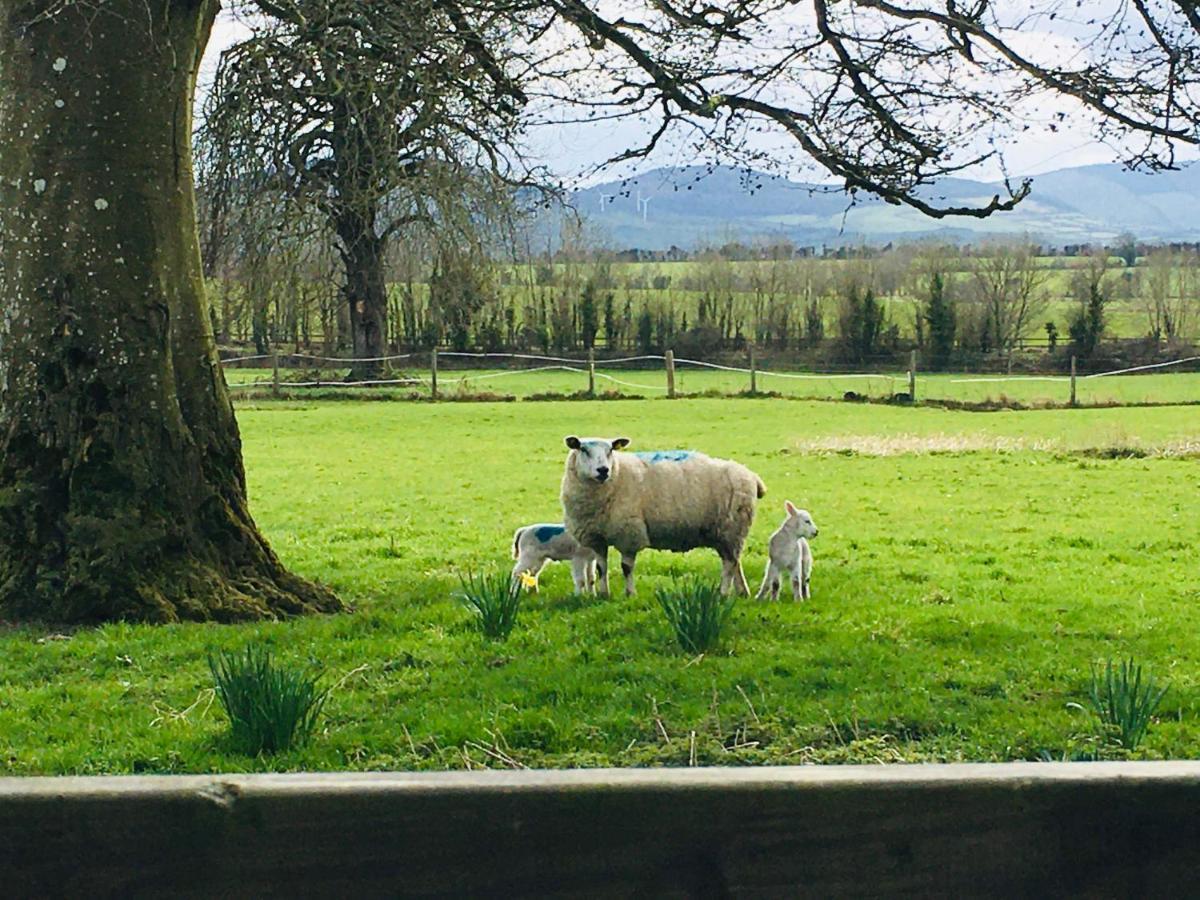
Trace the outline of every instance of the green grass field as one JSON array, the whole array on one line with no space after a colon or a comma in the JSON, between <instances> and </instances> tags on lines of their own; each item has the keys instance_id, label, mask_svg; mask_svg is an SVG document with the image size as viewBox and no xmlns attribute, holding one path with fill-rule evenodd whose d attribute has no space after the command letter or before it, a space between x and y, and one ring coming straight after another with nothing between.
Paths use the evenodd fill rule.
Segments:
<instances>
[{"instance_id":1,"label":"green grass field","mask_svg":"<svg viewBox=\"0 0 1200 900\"><path fill-rule=\"evenodd\" d=\"M255 403L240 409L253 511L281 556L293 569L331 584L357 609L351 614L261 625L148 627L121 624L63 634L26 626L0 630L0 760L14 774L600 765L657 765L1023 759L1080 749L1094 729L1088 716L1067 706L1084 698L1091 664L1131 654L1172 687L1138 755L1151 758L1200 756L1200 461L1200 416L1187 407L974 413L825 403L701 399L657 402L411 404L407 403ZM787 497L811 510L820 526L810 603L741 601L720 651L692 659L676 649L653 592L679 575L718 576L715 553L646 553L639 565L639 596L573 597L565 565L550 566L507 643L483 640L452 595L462 571L508 568L512 530L523 523L559 519L557 495L567 433L631 436L637 449L693 447L744 461L769 485L744 562L754 588L763 571L765 545ZM268 759L239 757L225 744L223 718L211 698L206 652L263 640L289 662L323 669L334 690L317 735L308 748Z\"/></svg>"},{"instance_id":2,"label":"green grass field","mask_svg":"<svg viewBox=\"0 0 1200 900\"><path fill-rule=\"evenodd\" d=\"M919 400L941 400L1008 405L1065 405L1069 399L1069 379L1064 376L1006 376L965 373L918 373L917 392ZM1194 362L1177 369L1164 369L1156 373L1098 377L1079 376L1077 383L1077 402L1086 405L1165 403L1170 404L1200 403L1200 367ZM547 393L572 394L588 389L585 371L442 370L439 375L439 389L445 398L488 392L520 399ZM757 390L800 399L841 399L848 390L879 400L908 390L907 372L898 371L864 375L833 375L763 370L757 378ZM597 366L596 390L660 399L666 395L665 371ZM748 374L699 368L680 363L676 371L676 390L684 394L735 394L750 389ZM413 376L423 382L418 386L358 388L373 395L410 397L413 393L428 397L428 368L411 367L383 377ZM269 388L271 370L226 368L231 386ZM345 369L322 371L322 377L335 385L346 377ZM336 388L297 388L318 397Z\"/></svg>"}]
</instances>

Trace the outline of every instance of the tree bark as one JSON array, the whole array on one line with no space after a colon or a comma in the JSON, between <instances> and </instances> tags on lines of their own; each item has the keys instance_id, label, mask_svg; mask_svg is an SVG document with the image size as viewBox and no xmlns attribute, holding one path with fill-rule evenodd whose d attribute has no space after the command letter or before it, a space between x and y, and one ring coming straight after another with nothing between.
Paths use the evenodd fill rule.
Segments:
<instances>
[{"instance_id":1,"label":"tree bark","mask_svg":"<svg viewBox=\"0 0 1200 900\"><path fill-rule=\"evenodd\" d=\"M239 435L204 306L190 156L191 108L198 65L218 4L215 0L108 0L65 4L52 0L0 0L0 344L0 616L77 623L110 620L235 620L341 609L334 594L287 572L257 530L247 508Z\"/></svg>"},{"instance_id":2,"label":"tree bark","mask_svg":"<svg viewBox=\"0 0 1200 900\"><path fill-rule=\"evenodd\" d=\"M356 361L351 365L350 380L358 381L378 378L382 370L382 362L379 358L385 355L387 335L387 315L388 311L384 259L385 241L375 235L373 227L353 213L338 217L337 224L346 281L344 288L352 338L352 355Z\"/></svg>"}]
</instances>

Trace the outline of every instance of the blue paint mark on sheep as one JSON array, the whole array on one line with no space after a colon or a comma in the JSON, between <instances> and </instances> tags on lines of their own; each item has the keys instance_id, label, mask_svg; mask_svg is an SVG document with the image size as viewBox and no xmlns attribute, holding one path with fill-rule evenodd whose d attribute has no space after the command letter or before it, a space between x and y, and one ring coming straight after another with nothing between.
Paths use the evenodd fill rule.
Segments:
<instances>
[{"instance_id":1,"label":"blue paint mark on sheep","mask_svg":"<svg viewBox=\"0 0 1200 900\"><path fill-rule=\"evenodd\" d=\"M638 452L635 455L644 461L650 464L654 464L662 462L683 462L692 456L691 451L674 450L669 451L654 451Z\"/></svg>"},{"instance_id":2,"label":"blue paint mark on sheep","mask_svg":"<svg viewBox=\"0 0 1200 900\"><path fill-rule=\"evenodd\" d=\"M561 525L544 525L535 529L534 535L540 543L545 543L565 532L565 526Z\"/></svg>"}]
</instances>

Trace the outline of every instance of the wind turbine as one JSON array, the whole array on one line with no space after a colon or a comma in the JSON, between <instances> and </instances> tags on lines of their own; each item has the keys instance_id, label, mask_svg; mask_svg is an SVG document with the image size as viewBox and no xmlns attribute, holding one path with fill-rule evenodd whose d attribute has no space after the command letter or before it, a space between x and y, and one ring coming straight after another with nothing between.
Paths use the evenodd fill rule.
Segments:
<instances>
[{"instance_id":1,"label":"wind turbine","mask_svg":"<svg viewBox=\"0 0 1200 900\"><path fill-rule=\"evenodd\" d=\"M638 209L642 212L643 218L643 222L646 223L648 214L648 204L654 198L651 196L643 198L640 189L637 195L637 201Z\"/></svg>"}]
</instances>

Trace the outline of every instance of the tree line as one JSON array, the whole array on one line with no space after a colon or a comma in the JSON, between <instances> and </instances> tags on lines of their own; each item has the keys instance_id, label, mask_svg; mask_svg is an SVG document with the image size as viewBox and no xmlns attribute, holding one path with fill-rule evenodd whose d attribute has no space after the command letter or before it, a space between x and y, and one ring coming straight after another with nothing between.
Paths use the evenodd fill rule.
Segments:
<instances>
[{"instance_id":1,"label":"tree line","mask_svg":"<svg viewBox=\"0 0 1200 900\"><path fill-rule=\"evenodd\" d=\"M655 354L672 348L677 354L709 359L744 351L749 344L806 363L858 366L893 361L914 348L922 352L923 366L934 370L984 364L1034 349L1045 354L1042 364L1054 365L1070 354L1085 362L1097 354L1105 338L1140 338L1142 354L1186 349L1200 326L1200 253L1159 246L1126 260L1103 248L1071 260L1041 258L1038 246L1028 241L995 242L968 249L920 242L835 260L793 256L782 243L767 244L743 262L732 259L727 246L695 252L687 264L628 263L589 242L577 228L561 248L534 259L497 259L480 248L451 253L431 242L395 241L383 262L388 276L384 350L395 354L440 347L457 351L500 352ZM272 345L345 356L354 355L351 327L330 249L312 240L282 240L266 253L256 241L242 241L243 253L226 259L209 292L213 329L224 344L250 343L262 354ZM1110 326L1112 302L1136 309L1136 330L1118 335Z\"/></svg>"}]
</instances>

